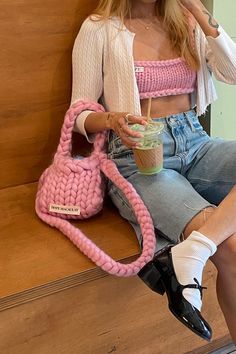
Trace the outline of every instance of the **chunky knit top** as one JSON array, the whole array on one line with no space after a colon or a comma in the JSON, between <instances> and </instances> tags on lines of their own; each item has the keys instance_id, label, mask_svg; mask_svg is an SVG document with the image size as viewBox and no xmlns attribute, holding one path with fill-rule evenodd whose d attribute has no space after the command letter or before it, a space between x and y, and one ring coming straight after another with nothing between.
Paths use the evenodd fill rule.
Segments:
<instances>
[{"instance_id":1,"label":"chunky knit top","mask_svg":"<svg viewBox=\"0 0 236 354\"><path fill-rule=\"evenodd\" d=\"M134 61L135 73L136 79L140 97L140 99L144 99L150 97L155 98L157 97L175 95L189 93L193 92L195 90L196 82L196 71L192 70L183 58L176 58L175 59L156 61Z\"/></svg>"}]
</instances>

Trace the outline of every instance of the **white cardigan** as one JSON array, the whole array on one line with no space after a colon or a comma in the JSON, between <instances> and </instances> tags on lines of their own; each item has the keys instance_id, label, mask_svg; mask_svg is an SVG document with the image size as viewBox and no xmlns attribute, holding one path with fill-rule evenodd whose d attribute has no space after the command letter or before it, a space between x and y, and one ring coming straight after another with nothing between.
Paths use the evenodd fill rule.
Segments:
<instances>
[{"instance_id":1,"label":"white cardigan","mask_svg":"<svg viewBox=\"0 0 236 354\"><path fill-rule=\"evenodd\" d=\"M88 17L83 23L74 43L72 54L72 63L73 75L71 105L78 100L86 100L100 102L107 111L128 112L141 116L141 110L139 94L134 70L133 47L133 42L135 34L129 31L121 22L117 17L113 17L106 21L93 21ZM220 25L218 29L219 33L217 39L210 36L206 37L199 25L197 24L195 32L195 43L201 66L197 74L197 89L191 95L191 107L196 106L198 116L205 113L207 106L217 99L217 96L211 74L213 71L215 78L229 84L236 84L236 45ZM84 126L84 122L86 118L91 111L85 111L78 116L74 130L79 132L88 138Z\"/></svg>"}]
</instances>

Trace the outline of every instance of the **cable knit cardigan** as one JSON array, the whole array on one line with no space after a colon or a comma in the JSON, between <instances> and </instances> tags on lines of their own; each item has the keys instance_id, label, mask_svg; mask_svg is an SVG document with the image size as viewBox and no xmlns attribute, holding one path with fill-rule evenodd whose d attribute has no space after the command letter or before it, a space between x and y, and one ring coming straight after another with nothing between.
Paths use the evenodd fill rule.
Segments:
<instances>
[{"instance_id":1,"label":"cable knit cardigan","mask_svg":"<svg viewBox=\"0 0 236 354\"><path fill-rule=\"evenodd\" d=\"M118 17L112 17L108 20L104 21L93 21L98 18L94 14L92 19L88 17L83 23L74 43L72 54L73 80L72 89L71 105L80 100L98 101L105 107L106 111L126 111L137 115L141 115L140 99L134 71L133 44L135 33L130 32L121 22ZM191 95L191 103L192 107L196 106L198 116L205 113L207 106L217 99L215 88L211 75L211 71L218 80L230 84L236 84L236 44L220 25L218 29L219 33L217 38L205 35L197 23L195 30L195 47L199 56L201 66L197 74L197 89ZM87 111L81 114L77 119L76 126L76 130L86 136L84 126L84 122L87 116L91 112Z\"/></svg>"}]
</instances>

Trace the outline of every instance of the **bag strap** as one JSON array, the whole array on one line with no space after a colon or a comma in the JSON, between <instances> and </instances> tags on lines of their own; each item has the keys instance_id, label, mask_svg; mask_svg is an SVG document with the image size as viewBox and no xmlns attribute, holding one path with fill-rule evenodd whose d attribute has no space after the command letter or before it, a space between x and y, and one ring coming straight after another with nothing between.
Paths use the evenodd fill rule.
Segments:
<instances>
[{"instance_id":1,"label":"bag strap","mask_svg":"<svg viewBox=\"0 0 236 354\"><path fill-rule=\"evenodd\" d=\"M143 266L153 259L156 243L156 239L152 220L146 207L134 188L119 172L114 162L103 156L101 163L101 169L110 180L124 193L134 212L140 225L143 238L143 249L141 255L133 262L129 264L125 264L118 262L113 259L103 251L93 242L83 234L84 233L66 220L41 212L39 205L40 193L37 194L35 207L38 215L41 219L53 227L57 228L69 238L74 244L77 247L89 258L97 265L110 274L125 277L136 275L140 271Z\"/></svg>"},{"instance_id":2,"label":"bag strap","mask_svg":"<svg viewBox=\"0 0 236 354\"><path fill-rule=\"evenodd\" d=\"M140 271L143 266L153 259L156 244L156 240L153 223L150 215L142 200L134 188L119 172L114 162L108 159L105 153L105 149L106 131L96 134L93 153L99 157L101 171L123 192L131 206L139 223L143 237L143 247L141 255L133 262L129 264L125 264L118 262L113 259L103 251L93 242L83 234L83 232L74 226L68 221L52 215L44 213L41 210L39 201L42 197L40 191L40 184L44 182L40 178L39 185L39 190L36 197L35 209L39 217L48 224L59 229L63 233L89 258L97 265L110 274L125 277L135 275ZM60 155L71 157L71 141L74 122L78 114L87 109L104 112L104 108L96 102L79 101L70 107L66 114L63 126L62 126L60 142L55 156Z\"/></svg>"},{"instance_id":3,"label":"bag strap","mask_svg":"<svg viewBox=\"0 0 236 354\"><path fill-rule=\"evenodd\" d=\"M96 112L105 112L103 106L96 102L84 101L80 100L72 105L70 107L66 113L65 117L64 122L61 129L61 134L59 144L55 156L61 155L65 157L71 157L72 143L72 133L75 121L77 117L82 111L87 110L93 110ZM94 143L94 149L92 153L94 152L98 153L103 151L105 143L106 136L106 132L96 133L96 137Z\"/></svg>"}]
</instances>

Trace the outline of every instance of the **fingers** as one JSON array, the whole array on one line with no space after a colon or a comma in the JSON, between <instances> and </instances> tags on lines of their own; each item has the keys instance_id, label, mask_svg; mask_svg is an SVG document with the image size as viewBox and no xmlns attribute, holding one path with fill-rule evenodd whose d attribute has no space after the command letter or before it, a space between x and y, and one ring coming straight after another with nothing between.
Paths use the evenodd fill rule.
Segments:
<instances>
[{"instance_id":1,"label":"fingers","mask_svg":"<svg viewBox=\"0 0 236 354\"><path fill-rule=\"evenodd\" d=\"M142 133L135 131L130 128L132 124L136 124L145 125L147 124L147 118L145 117L139 117L129 114L127 118L127 114L124 118L124 120L120 118L119 125L119 130L118 134L120 137L122 141L122 143L131 148L135 148L135 147L139 146L139 142L134 138L140 138L143 136Z\"/></svg>"},{"instance_id":2,"label":"fingers","mask_svg":"<svg viewBox=\"0 0 236 354\"><path fill-rule=\"evenodd\" d=\"M124 118L126 124L137 124L146 125L147 123L147 117L141 116L136 116L131 114L127 114Z\"/></svg>"},{"instance_id":3,"label":"fingers","mask_svg":"<svg viewBox=\"0 0 236 354\"><path fill-rule=\"evenodd\" d=\"M117 135L121 138L122 143L131 148L135 148L133 147L137 146L137 142L129 138L129 133L128 135L126 131L125 131L127 126L124 123L124 125L119 127L118 130L117 132L116 130Z\"/></svg>"},{"instance_id":4,"label":"fingers","mask_svg":"<svg viewBox=\"0 0 236 354\"><path fill-rule=\"evenodd\" d=\"M127 135L133 137L142 137L142 133L141 133L137 131L132 130L130 124L129 126L127 125L123 125L122 128L123 132Z\"/></svg>"},{"instance_id":5,"label":"fingers","mask_svg":"<svg viewBox=\"0 0 236 354\"><path fill-rule=\"evenodd\" d=\"M125 145L130 148L135 148L139 146L139 143L134 141L130 139L126 136L122 136L121 138L121 142Z\"/></svg>"},{"instance_id":6,"label":"fingers","mask_svg":"<svg viewBox=\"0 0 236 354\"><path fill-rule=\"evenodd\" d=\"M120 138L123 144L131 148L135 148L133 147L137 146L137 142L129 138L128 134L126 130L128 125L124 124L121 126L117 126L115 130L116 133Z\"/></svg>"},{"instance_id":7,"label":"fingers","mask_svg":"<svg viewBox=\"0 0 236 354\"><path fill-rule=\"evenodd\" d=\"M114 120L113 130L115 131L117 135L121 138L122 143L131 148L135 148L139 145L138 141L135 141L135 138L139 138L143 136L140 132L134 131L130 129L131 125L136 124L144 125L148 124L147 119L147 117L141 116L137 116L130 114L122 114Z\"/></svg>"},{"instance_id":8,"label":"fingers","mask_svg":"<svg viewBox=\"0 0 236 354\"><path fill-rule=\"evenodd\" d=\"M129 136L136 137L140 137L143 135L138 132L131 129L130 130L130 125L135 124L146 125L147 123L147 118L142 116L138 117L130 114L128 114L124 117L120 117L119 121L118 122L119 127L122 131L125 134Z\"/></svg>"}]
</instances>

